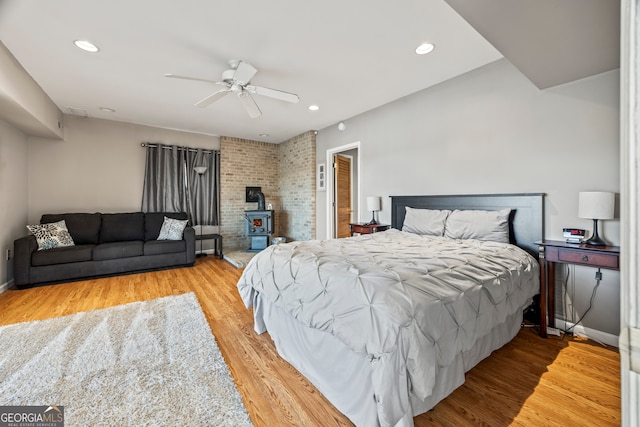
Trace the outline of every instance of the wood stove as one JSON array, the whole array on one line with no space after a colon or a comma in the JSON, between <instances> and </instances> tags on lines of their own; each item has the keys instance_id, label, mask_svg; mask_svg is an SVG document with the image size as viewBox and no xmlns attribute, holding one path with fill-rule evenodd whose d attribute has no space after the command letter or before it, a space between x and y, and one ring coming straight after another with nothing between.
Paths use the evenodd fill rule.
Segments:
<instances>
[{"instance_id":1,"label":"wood stove","mask_svg":"<svg viewBox=\"0 0 640 427\"><path fill-rule=\"evenodd\" d=\"M270 237L273 232L273 210L257 209L259 210L249 210L245 211L246 227L246 235L251 237L251 246L249 250L251 252L257 252L263 250L269 245Z\"/></svg>"}]
</instances>

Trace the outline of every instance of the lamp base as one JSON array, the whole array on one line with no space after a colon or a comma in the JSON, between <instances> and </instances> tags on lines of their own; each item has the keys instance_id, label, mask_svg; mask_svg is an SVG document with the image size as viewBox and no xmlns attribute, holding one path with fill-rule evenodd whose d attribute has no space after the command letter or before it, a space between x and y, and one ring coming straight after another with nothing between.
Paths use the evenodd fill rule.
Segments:
<instances>
[{"instance_id":1,"label":"lamp base","mask_svg":"<svg viewBox=\"0 0 640 427\"><path fill-rule=\"evenodd\" d=\"M602 239L597 236L594 236L589 239L585 241L583 241L584 244L594 246L606 246L607 244Z\"/></svg>"},{"instance_id":2,"label":"lamp base","mask_svg":"<svg viewBox=\"0 0 640 427\"><path fill-rule=\"evenodd\" d=\"M372 211L372 220L369 222L364 225L378 225L378 223L375 218L375 211Z\"/></svg>"},{"instance_id":3,"label":"lamp base","mask_svg":"<svg viewBox=\"0 0 640 427\"><path fill-rule=\"evenodd\" d=\"M592 236L587 240L583 242L584 244L592 246L606 246L607 244L599 237L598 232L598 221L597 219L593 219L594 223L594 230Z\"/></svg>"}]
</instances>

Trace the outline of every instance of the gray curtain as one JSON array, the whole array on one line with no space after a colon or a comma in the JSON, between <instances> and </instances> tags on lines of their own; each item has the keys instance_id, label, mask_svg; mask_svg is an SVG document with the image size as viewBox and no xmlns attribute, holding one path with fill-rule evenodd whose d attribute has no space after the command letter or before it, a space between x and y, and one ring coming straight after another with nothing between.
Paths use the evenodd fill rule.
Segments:
<instances>
[{"instance_id":1,"label":"gray curtain","mask_svg":"<svg viewBox=\"0 0 640 427\"><path fill-rule=\"evenodd\" d=\"M187 169L189 180L189 213L194 225L218 225L219 173L219 152L197 149L196 151L190 150L187 154ZM201 175L194 170L195 167L203 167L207 168L205 172Z\"/></svg>"},{"instance_id":2,"label":"gray curtain","mask_svg":"<svg viewBox=\"0 0 640 427\"><path fill-rule=\"evenodd\" d=\"M214 150L193 149L185 147L146 144L146 161L142 205L142 212L186 212L192 225L219 225L219 152ZM203 166L207 168L201 176L193 168L197 166Z\"/></svg>"}]
</instances>

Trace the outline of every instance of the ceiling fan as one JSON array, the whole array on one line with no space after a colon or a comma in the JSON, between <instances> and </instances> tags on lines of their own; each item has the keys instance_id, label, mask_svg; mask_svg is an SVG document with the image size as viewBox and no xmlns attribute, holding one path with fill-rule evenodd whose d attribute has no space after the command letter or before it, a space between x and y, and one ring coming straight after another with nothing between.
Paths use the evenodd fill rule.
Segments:
<instances>
[{"instance_id":1,"label":"ceiling fan","mask_svg":"<svg viewBox=\"0 0 640 427\"><path fill-rule=\"evenodd\" d=\"M283 91L252 85L249 83L258 70L246 62L238 60L229 60L230 69L226 70L222 73L222 80L218 81L172 74L163 74L167 77L209 82L224 86L224 88L209 95L196 103L195 106L203 108L208 106L230 93L236 94L247 113L252 118L260 117L262 113L251 94L261 95L288 102L296 103L300 100L297 95Z\"/></svg>"}]
</instances>

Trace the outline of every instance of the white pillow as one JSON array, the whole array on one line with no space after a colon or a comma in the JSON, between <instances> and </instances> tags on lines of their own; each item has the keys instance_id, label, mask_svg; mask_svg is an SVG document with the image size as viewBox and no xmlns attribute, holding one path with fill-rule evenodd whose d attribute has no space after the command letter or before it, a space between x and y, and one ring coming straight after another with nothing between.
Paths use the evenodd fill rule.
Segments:
<instances>
[{"instance_id":1,"label":"white pillow","mask_svg":"<svg viewBox=\"0 0 640 427\"><path fill-rule=\"evenodd\" d=\"M473 239L509 243L509 221L510 209L503 209L498 211L474 210L455 210L447 217L444 235L449 238L458 239Z\"/></svg>"},{"instance_id":2,"label":"white pillow","mask_svg":"<svg viewBox=\"0 0 640 427\"><path fill-rule=\"evenodd\" d=\"M188 220L181 220L165 217L157 240L182 240L183 236L183 232L187 224Z\"/></svg>"},{"instance_id":3,"label":"white pillow","mask_svg":"<svg viewBox=\"0 0 640 427\"><path fill-rule=\"evenodd\" d=\"M443 236L445 228L445 222L448 216L452 212L449 210L442 210L420 209L405 207L405 216L403 224L402 231L410 232L421 235Z\"/></svg>"},{"instance_id":4,"label":"white pillow","mask_svg":"<svg viewBox=\"0 0 640 427\"><path fill-rule=\"evenodd\" d=\"M61 220L61 221L36 225L27 225L28 230L35 236L38 244L38 250L43 250L61 247L75 246L74 242L67 228L65 220Z\"/></svg>"}]
</instances>

